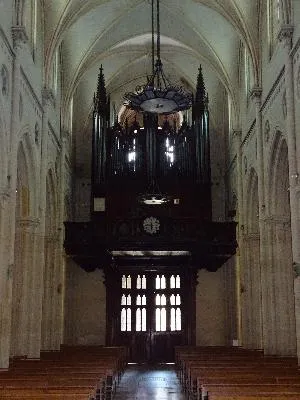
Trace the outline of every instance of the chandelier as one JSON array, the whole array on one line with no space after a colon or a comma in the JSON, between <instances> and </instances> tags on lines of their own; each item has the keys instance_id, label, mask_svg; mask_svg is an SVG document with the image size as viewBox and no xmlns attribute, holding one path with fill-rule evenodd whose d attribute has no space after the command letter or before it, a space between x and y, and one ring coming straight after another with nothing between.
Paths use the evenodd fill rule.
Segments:
<instances>
[{"instance_id":1,"label":"chandelier","mask_svg":"<svg viewBox=\"0 0 300 400\"><path fill-rule=\"evenodd\" d=\"M147 83L144 85L136 88L135 92L126 93L124 96L126 106L137 111L160 114L166 114L185 110L190 108L192 104L192 94L181 86L171 84L171 83L163 71L163 66L160 55L160 29L159 6L159 0L156 0L156 11L157 35L156 58L156 62L154 62L155 55L154 36L154 0L152 0L152 75L147 79Z\"/></svg>"},{"instance_id":2,"label":"chandelier","mask_svg":"<svg viewBox=\"0 0 300 400\"><path fill-rule=\"evenodd\" d=\"M161 205L170 202L171 198L172 197L162 193L159 188L157 183L156 183L154 179L153 179L146 193L143 193L139 194L137 199L139 203L141 203L147 205Z\"/></svg>"}]
</instances>

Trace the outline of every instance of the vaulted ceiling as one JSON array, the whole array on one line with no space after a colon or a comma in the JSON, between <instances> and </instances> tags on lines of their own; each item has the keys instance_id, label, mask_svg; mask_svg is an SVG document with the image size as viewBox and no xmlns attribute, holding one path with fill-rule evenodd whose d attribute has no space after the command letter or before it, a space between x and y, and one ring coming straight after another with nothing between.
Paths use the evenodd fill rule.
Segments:
<instances>
[{"instance_id":1,"label":"vaulted ceiling","mask_svg":"<svg viewBox=\"0 0 300 400\"><path fill-rule=\"evenodd\" d=\"M103 64L107 88L115 105L117 110L122 106L124 92L131 91L138 85L145 83L147 74L151 74L151 0L45 0L46 16L45 36L46 42L46 78L50 79L51 63L55 51L61 43L63 70L63 109L66 115L71 99L74 98L74 111L76 116L77 130L83 131L87 125L87 117L92 106L92 97L95 90L99 66ZM254 79L258 63L258 22L260 0L161 0L160 5L161 35L161 56L166 74L173 80L191 88L195 88L199 65L202 64L204 77L212 108L219 98L221 92L230 94L233 104L238 103L238 71L240 40L247 47L253 63Z\"/></svg>"},{"instance_id":2,"label":"vaulted ceiling","mask_svg":"<svg viewBox=\"0 0 300 400\"><path fill-rule=\"evenodd\" d=\"M86 0L47 0L45 4L46 12L46 46L47 66L51 66L51 60L56 47L63 41L63 53L65 100L69 101L76 87L80 86L86 101L91 101L91 95L95 88L97 73L100 64L103 64L108 88L113 97L117 99L121 92L128 89L134 89L137 84L145 81L145 75L151 71L151 0ZM257 46L258 0L161 0L161 16L162 58L167 75L173 76L194 87L199 65L202 63L207 84L212 90L219 79L233 95L236 87L236 68L239 40L243 40L252 55L255 64L257 60L256 50Z\"/></svg>"}]
</instances>

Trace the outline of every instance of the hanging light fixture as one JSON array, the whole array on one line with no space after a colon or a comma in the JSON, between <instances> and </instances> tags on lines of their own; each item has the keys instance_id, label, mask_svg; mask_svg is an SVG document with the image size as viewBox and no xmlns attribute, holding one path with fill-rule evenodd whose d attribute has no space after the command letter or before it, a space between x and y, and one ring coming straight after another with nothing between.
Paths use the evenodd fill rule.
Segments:
<instances>
[{"instance_id":1,"label":"hanging light fixture","mask_svg":"<svg viewBox=\"0 0 300 400\"><path fill-rule=\"evenodd\" d=\"M160 205L168 203L171 200L171 196L162 193L159 188L157 183L156 183L154 179L153 179L146 193L139 194L137 198L138 202L147 205Z\"/></svg>"},{"instance_id":2,"label":"hanging light fixture","mask_svg":"<svg viewBox=\"0 0 300 400\"><path fill-rule=\"evenodd\" d=\"M157 35L156 58L156 62L154 63L155 54L154 43L154 0L152 0L152 74L144 86L137 87L135 92L129 92L124 95L125 105L137 111L161 114L167 114L185 110L190 108L192 104L192 94L181 86L173 85L166 76L163 70L163 66L160 55L160 29L159 6L159 0L156 0L156 11Z\"/></svg>"}]
</instances>

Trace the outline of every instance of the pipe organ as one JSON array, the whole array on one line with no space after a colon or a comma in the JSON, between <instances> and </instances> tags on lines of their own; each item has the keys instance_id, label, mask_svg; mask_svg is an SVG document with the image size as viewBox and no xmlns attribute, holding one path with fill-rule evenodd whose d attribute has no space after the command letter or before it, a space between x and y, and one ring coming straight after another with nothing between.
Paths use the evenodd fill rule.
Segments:
<instances>
[{"instance_id":1,"label":"pipe organ","mask_svg":"<svg viewBox=\"0 0 300 400\"><path fill-rule=\"evenodd\" d=\"M209 115L207 95L205 91L201 69L199 69L198 84L192 110L192 122L189 126L184 115L181 126L176 126L175 119L169 119L167 115L160 125L157 114L144 113L142 127L135 119L130 125L127 121L123 126L117 121L109 128L109 106L106 94L103 71L101 67L98 82L98 90L95 98L93 142L92 179L92 190L94 198L105 197L111 213L115 214L116 210L113 205L118 196L119 189L126 187L126 192L131 191L130 201L140 193L156 190L179 200L184 215L190 209L192 198L195 205L192 210L197 215L189 215L195 217L201 215L201 219L211 219L210 170ZM196 213L196 203L200 211ZM127 202L123 195L122 201Z\"/></svg>"},{"instance_id":2,"label":"pipe organ","mask_svg":"<svg viewBox=\"0 0 300 400\"><path fill-rule=\"evenodd\" d=\"M160 116L156 114L144 112L142 116L137 114L133 117L110 124L110 100L106 93L104 74L101 66L98 78L97 91L94 97L92 144L91 209L91 220L86 223L66 223L65 249L85 270L91 270L116 260L116 254L122 255L120 262L136 263L151 262L173 263L178 261L174 254L183 254L185 262L197 268L217 270L236 250L235 230L235 222L213 222L211 210L211 189L208 99L200 66L193 104L188 116L179 114ZM173 253L173 257L160 256ZM144 255L136 258L136 252Z\"/></svg>"}]
</instances>

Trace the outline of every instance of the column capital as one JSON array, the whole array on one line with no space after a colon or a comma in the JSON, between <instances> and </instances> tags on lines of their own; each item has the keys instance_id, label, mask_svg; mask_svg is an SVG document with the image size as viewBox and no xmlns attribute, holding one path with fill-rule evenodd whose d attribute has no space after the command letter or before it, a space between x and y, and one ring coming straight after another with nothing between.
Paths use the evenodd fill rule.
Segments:
<instances>
[{"instance_id":1,"label":"column capital","mask_svg":"<svg viewBox=\"0 0 300 400\"><path fill-rule=\"evenodd\" d=\"M232 137L234 141L237 145L241 143L242 139L242 130L237 129L233 129L232 132Z\"/></svg>"},{"instance_id":2,"label":"column capital","mask_svg":"<svg viewBox=\"0 0 300 400\"><path fill-rule=\"evenodd\" d=\"M261 100L262 92L262 88L258 86L254 86L251 90L250 95L252 100L256 102L257 103L259 102L260 104Z\"/></svg>"},{"instance_id":3,"label":"column capital","mask_svg":"<svg viewBox=\"0 0 300 400\"><path fill-rule=\"evenodd\" d=\"M235 138L240 139L242 136L242 130L240 129L233 129L232 132L232 136Z\"/></svg>"},{"instance_id":4,"label":"column capital","mask_svg":"<svg viewBox=\"0 0 300 400\"><path fill-rule=\"evenodd\" d=\"M34 229L39 226L40 222L40 220L39 218L29 217L27 218L18 218L17 221L18 225L23 228L28 229Z\"/></svg>"},{"instance_id":5,"label":"column capital","mask_svg":"<svg viewBox=\"0 0 300 400\"><path fill-rule=\"evenodd\" d=\"M6 188L0 188L0 207L3 208L5 204L9 199L11 195L10 190L9 190Z\"/></svg>"},{"instance_id":6,"label":"column capital","mask_svg":"<svg viewBox=\"0 0 300 400\"><path fill-rule=\"evenodd\" d=\"M21 47L28 42L28 37L24 26L16 25L18 26L14 26L11 28L13 43L13 47L16 49Z\"/></svg>"},{"instance_id":7,"label":"column capital","mask_svg":"<svg viewBox=\"0 0 300 400\"><path fill-rule=\"evenodd\" d=\"M253 233L243 232L242 235L243 233L243 238L245 242L256 242L260 240L260 234L258 233Z\"/></svg>"},{"instance_id":8,"label":"column capital","mask_svg":"<svg viewBox=\"0 0 300 400\"><path fill-rule=\"evenodd\" d=\"M285 228L289 229L290 227L291 222L290 217L281 216L265 215L262 219L261 217L261 221L265 223L273 226L280 225Z\"/></svg>"},{"instance_id":9,"label":"column capital","mask_svg":"<svg viewBox=\"0 0 300 400\"><path fill-rule=\"evenodd\" d=\"M242 139L242 130L241 130L236 129L232 130L232 133L233 143L236 147L236 150L238 150L241 145Z\"/></svg>"},{"instance_id":10,"label":"column capital","mask_svg":"<svg viewBox=\"0 0 300 400\"><path fill-rule=\"evenodd\" d=\"M45 106L52 105L54 108L55 106L55 96L53 90L49 88L45 87L42 90L42 102L43 106Z\"/></svg>"},{"instance_id":11,"label":"column capital","mask_svg":"<svg viewBox=\"0 0 300 400\"><path fill-rule=\"evenodd\" d=\"M61 137L62 141L66 146L69 143L71 135L70 134L69 130L65 129L62 129L61 132Z\"/></svg>"},{"instance_id":12,"label":"column capital","mask_svg":"<svg viewBox=\"0 0 300 400\"><path fill-rule=\"evenodd\" d=\"M283 24L280 29L277 36L279 41L284 43L285 46L288 45L290 46L293 35L294 30L294 26L290 25L285 25Z\"/></svg>"}]
</instances>

